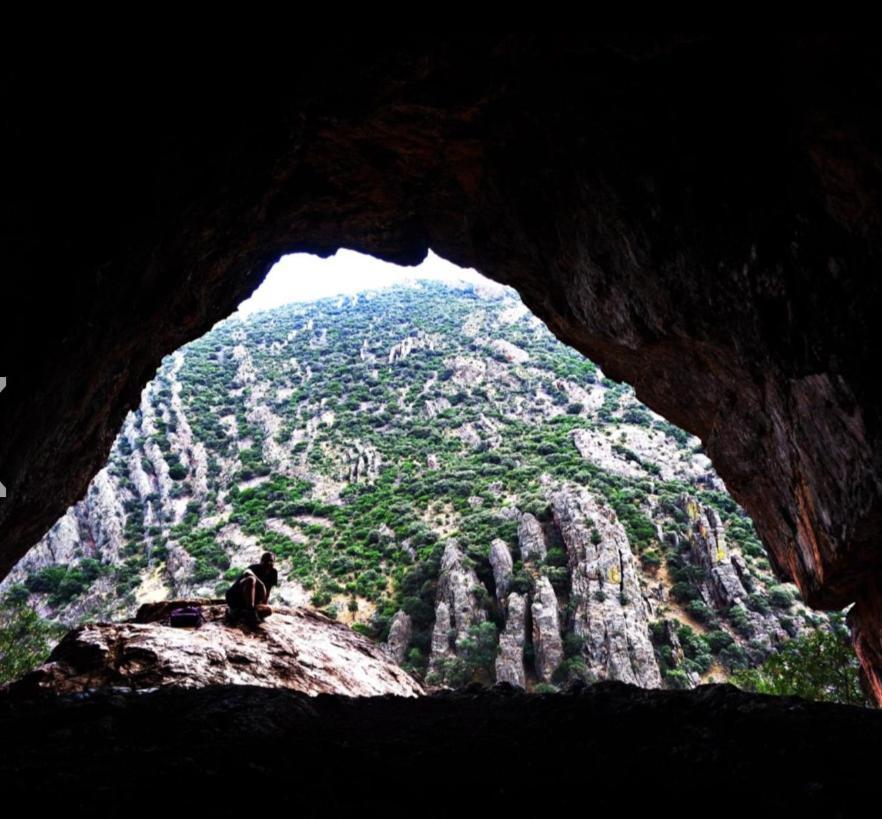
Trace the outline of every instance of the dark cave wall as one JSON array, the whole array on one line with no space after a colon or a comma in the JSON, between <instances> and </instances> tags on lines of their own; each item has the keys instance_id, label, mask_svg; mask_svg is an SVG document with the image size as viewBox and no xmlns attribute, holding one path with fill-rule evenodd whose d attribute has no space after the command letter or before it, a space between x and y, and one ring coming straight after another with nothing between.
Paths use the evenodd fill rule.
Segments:
<instances>
[{"instance_id":1,"label":"dark cave wall","mask_svg":"<svg viewBox=\"0 0 882 819\"><path fill-rule=\"evenodd\" d=\"M327 255L344 246L409 265L429 249L512 286L561 339L595 359L611 377L630 381L646 404L699 436L735 498L751 513L781 575L794 579L811 605L837 608L860 599L850 618L881 702L882 621L877 603L882 566L882 450L878 386L882 169L881 63L874 43L855 36L779 37L746 41L705 37L453 35L361 44L354 38L317 39L282 62L255 70L190 65L166 76L81 62L38 77L15 71L4 85L4 170L2 259L18 295L8 304L7 389L0 397L0 476L9 494L0 504L0 574L4 574L84 490L161 357L231 313L283 252L306 251Z\"/></svg>"}]
</instances>

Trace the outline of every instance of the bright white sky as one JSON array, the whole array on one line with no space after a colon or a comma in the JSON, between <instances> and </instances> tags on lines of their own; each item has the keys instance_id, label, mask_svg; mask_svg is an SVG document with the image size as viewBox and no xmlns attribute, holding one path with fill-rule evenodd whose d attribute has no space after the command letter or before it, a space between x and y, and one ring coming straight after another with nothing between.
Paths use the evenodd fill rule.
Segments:
<instances>
[{"instance_id":1,"label":"bright white sky","mask_svg":"<svg viewBox=\"0 0 882 819\"><path fill-rule=\"evenodd\" d=\"M324 259L308 254L293 254L282 257L268 273L263 283L250 298L240 304L237 315L244 315L294 302L301 302L385 287L421 279L431 279L451 283L464 281L484 285L492 284L489 280L472 269L460 268L430 252L421 265L414 267L402 267L348 250L339 250L334 256Z\"/></svg>"}]
</instances>

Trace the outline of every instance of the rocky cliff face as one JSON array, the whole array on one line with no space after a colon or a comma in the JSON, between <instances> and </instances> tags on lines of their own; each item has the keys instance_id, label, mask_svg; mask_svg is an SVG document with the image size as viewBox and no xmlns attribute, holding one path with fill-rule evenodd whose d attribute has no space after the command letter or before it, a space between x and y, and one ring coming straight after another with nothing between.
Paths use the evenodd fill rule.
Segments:
<instances>
[{"instance_id":1,"label":"rocky cliff face","mask_svg":"<svg viewBox=\"0 0 882 819\"><path fill-rule=\"evenodd\" d=\"M500 636L499 643L499 652L495 661L495 673L497 682L505 682L522 689L526 688L526 680L524 662L524 651L526 639L525 623L526 613L526 601L524 596L517 593L513 593L508 596L506 603L506 621L504 630Z\"/></svg>"},{"instance_id":2,"label":"rocky cliff face","mask_svg":"<svg viewBox=\"0 0 882 819\"><path fill-rule=\"evenodd\" d=\"M748 517L727 494L696 440L642 406L629 388L607 379L596 366L557 342L508 290L424 284L231 319L166 360L120 431L109 461L92 482L85 499L70 509L4 581L2 591L25 597L43 614L75 627L88 621L130 618L145 601L221 594L233 577L267 550L275 552L281 575L273 600L284 606L310 605L374 638L403 667L438 686L499 679L527 687L612 678L650 687L694 685L760 662L785 639L832 622L801 605L792 586L777 583Z\"/></svg>"},{"instance_id":3,"label":"rocky cliff face","mask_svg":"<svg viewBox=\"0 0 882 819\"><path fill-rule=\"evenodd\" d=\"M537 580L531 597L532 641L534 649L536 675L541 682L549 683L563 660L563 651L557 597L548 577L540 576Z\"/></svg>"},{"instance_id":4,"label":"rocky cliff face","mask_svg":"<svg viewBox=\"0 0 882 819\"><path fill-rule=\"evenodd\" d=\"M575 602L572 616L573 632L582 642L582 653L589 671L598 678L612 678L648 687L660 687L661 678L649 637L648 618L641 585L626 533L612 510L600 504L586 492L564 492L552 496L552 512L567 549L571 578L570 598Z\"/></svg>"}]
</instances>

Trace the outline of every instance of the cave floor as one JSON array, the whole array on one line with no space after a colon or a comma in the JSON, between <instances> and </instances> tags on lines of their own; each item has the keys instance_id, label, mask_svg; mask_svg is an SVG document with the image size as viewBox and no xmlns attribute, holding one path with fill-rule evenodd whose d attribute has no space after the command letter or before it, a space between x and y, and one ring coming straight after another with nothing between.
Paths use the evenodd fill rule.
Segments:
<instances>
[{"instance_id":1,"label":"cave floor","mask_svg":"<svg viewBox=\"0 0 882 819\"><path fill-rule=\"evenodd\" d=\"M703 686L693 691L649 691L613 682L551 695L527 695L505 686L448 692L417 699L386 697L356 699L326 695L313 698L288 691L242 686L196 689L168 688L146 692L103 690L72 696L0 691L0 787L7 803L19 796L32 808L62 809L67 813L114 816L187 810L219 815L295 811L298 816L328 815L333 810L379 811L384 815L445 815L579 813L614 810L617 815L708 812L714 815L845 816L878 812L882 711L747 694L726 685Z\"/></svg>"}]
</instances>

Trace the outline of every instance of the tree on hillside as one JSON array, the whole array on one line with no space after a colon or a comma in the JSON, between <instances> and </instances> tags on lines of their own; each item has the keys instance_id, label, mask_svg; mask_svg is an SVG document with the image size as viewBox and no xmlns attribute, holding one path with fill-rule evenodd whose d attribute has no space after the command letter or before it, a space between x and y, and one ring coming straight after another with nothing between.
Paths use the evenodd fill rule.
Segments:
<instances>
[{"instance_id":1,"label":"tree on hillside","mask_svg":"<svg viewBox=\"0 0 882 819\"><path fill-rule=\"evenodd\" d=\"M40 618L36 611L26 604L21 596L7 595L0 604L0 685L16 679L34 668L44 661L50 652L52 644L60 637L64 629Z\"/></svg>"},{"instance_id":2,"label":"tree on hillside","mask_svg":"<svg viewBox=\"0 0 882 819\"><path fill-rule=\"evenodd\" d=\"M819 630L789 641L759 667L736 672L731 679L734 684L748 691L785 696L794 695L810 700L867 706L871 705L859 684L859 664L847 635L839 631Z\"/></svg>"}]
</instances>

